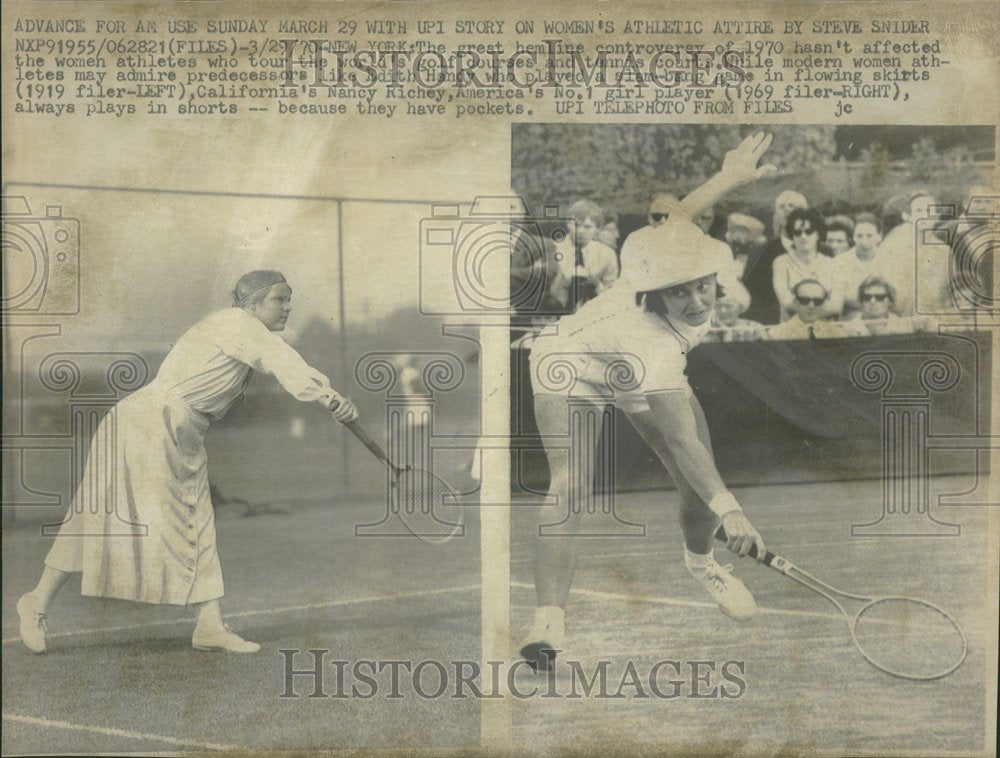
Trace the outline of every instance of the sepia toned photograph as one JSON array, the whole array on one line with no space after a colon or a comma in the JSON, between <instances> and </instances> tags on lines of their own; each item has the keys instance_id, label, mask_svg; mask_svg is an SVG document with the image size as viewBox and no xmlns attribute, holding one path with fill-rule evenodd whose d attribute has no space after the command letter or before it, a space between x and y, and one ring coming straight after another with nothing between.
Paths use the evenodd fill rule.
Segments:
<instances>
[{"instance_id":1,"label":"sepia toned photograph","mask_svg":"<svg viewBox=\"0 0 1000 758\"><path fill-rule=\"evenodd\" d=\"M995 757L1000 555L996 381L998 201L996 4L974 0L859 3L580 2L467 4L435 2L10 0L0 9L3 175L0 233L2 367L2 733L3 755L908 756Z\"/></svg>"},{"instance_id":2,"label":"sepia toned photograph","mask_svg":"<svg viewBox=\"0 0 1000 758\"><path fill-rule=\"evenodd\" d=\"M683 752L703 739L697 714L725 720L731 745L781 743L788 727L766 715L793 709L832 745L857 744L865 749L974 750L988 714L979 707L994 682L985 677L986 619L988 463L993 281L997 196L990 188L996 134L989 127L888 127L545 124L512 127L512 185L527 202L512 263L511 421L512 425L512 630L534 675L521 678L522 691L544 693L516 705L514 732L557 751L581 739L614 749L623 726L640 741ZM882 732L889 717L905 734Z\"/></svg>"}]
</instances>

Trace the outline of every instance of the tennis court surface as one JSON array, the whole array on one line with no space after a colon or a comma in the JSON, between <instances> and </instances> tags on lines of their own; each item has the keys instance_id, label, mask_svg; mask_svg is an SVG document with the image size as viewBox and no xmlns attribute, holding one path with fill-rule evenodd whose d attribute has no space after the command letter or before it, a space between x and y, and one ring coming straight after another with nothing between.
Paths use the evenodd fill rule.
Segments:
<instances>
[{"instance_id":1,"label":"tennis court surface","mask_svg":"<svg viewBox=\"0 0 1000 758\"><path fill-rule=\"evenodd\" d=\"M582 748L628 753L756 755L829 753L840 755L891 751L901 754L993 753L994 746L983 741L986 724L994 718L983 701L995 682L987 672L996 634L989 610L996 587L987 570L997 557L988 553L985 510L973 508L936 508L937 518L962 524L961 536L950 538L852 538L850 524L874 521L880 512L881 481L858 481L747 488L734 490L768 541L768 547L838 588L870 595L914 595L942 605L953 614L968 634L969 656L956 672L935 682L897 679L870 666L853 646L846 622L829 602L770 569L717 548L719 563L735 563L734 571L755 594L761 611L751 621L735 622L722 615L684 569L674 491L617 494L614 506L623 519L648 525L644 538L594 538L583 553L567 610L565 650L550 682L538 675L518 678L522 693L539 686L539 696L514 700L515 742L537 752L555 753ZM534 603L529 536L532 528L529 508L516 509L512 575L512 632L516 640L528 628ZM932 494L965 490L970 484L962 476L932 480ZM604 661L606 688L594 679ZM659 694L650 687L650 671Z\"/></svg>"},{"instance_id":2,"label":"tennis court surface","mask_svg":"<svg viewBox=\"0 0 1000 758\"><path fill-rule=\"evenodd\" d=\"M826 601L762 566L736 560L736 572L756 594L762 612L742 625L724 618L684 571L673 492L624 493L615 500L622 517L649 526L643 539L589 539L571 598L563 661L576 661L588 678L606 661L607 695L571 698L571 672L557 667L555 681L519 668L513 680L518 693L538 688L533 697L511 697L513 743L521 753L710 753L748 755L888 752L933 755L990 753L982 738L993 717L983 703L993 678L986 672L995 631L987 622L990 599L985 509L938 508L938 517L963 525L957 538L852 538L850 524L871 520L879 514L879 481L746 488L736 491L774 549L837 587L872 594L913 594L941 604L953 613L969 635L969 657L958 671L936 682L897 680L869 666L853 648L844 621ZM322 650L329 661L480 661L478 518L471 512L468 537L430 546L415 539L356 539L353 526L379 518L380 504L335 504L313 500L274 503L287 511L242 518L238 509L220 509L218 521L227 592L223 611L233 627L265 648L255 657L202 653L190 649L191 611L79 597L77 583L68 585L51 609L49 654L34 657L18 641L14 603L36 580L45 547L35 525L18 524L4 532L3 753L14 754L381 749L430 746L464 755L479 748L480 703L475 697L418 697L405 676L399 698L389 697L384 671L375 697L338 697L333 665L327 665L322 697L312 697L314 678L294 678L295 697L285 697L285 650ZM527 627L534 601L530 569L531 507L513 507L511 633L515 643ZM649 692L648 671L662 660L677 661L680 669L661 667L657 683L669 699ZM932 481L932 494L969 488L966 476ZM633 685L619 686L631 662L646 698ZM293 660L297 670L312 667L302 652ZM424 689L435 690L436 675L428 671Z\"/></svg>"},{"instance_id":3,"label":"tennis court surface","mask_svg":"<svg viewBox=\"0 0 1000 758\"><path fill-rule=\"evenodd\" d=\"M59 594L49 613L49 653L35 657L17 639L15 600L35 582L45 551L36 526L20 526L4 532L3 754L63 754L221 750L238 752L279 750L386 749L409 745L476 748L479 742L479 705L474 699L416 697L404 673L400 698L390 698L388 669L375 676L379 688L375 697L339 697L334 660L356 662L480 660L478 541L472 537L432 546L412 538L355 538L354 525L378 520L385 503L354 505L283 501L274 505L288 511L243 518L237 510L222 509L217 520L226 587L223 611L227 624L264 647L260 654L245 656L193 651L190 645L192 610L80 597L77 576ZM294 669L313 669L315 659L305 650L323 650L324 678L317 698L314 676L296 676L291 684L296 697L286 697L284 649L302 651L292 658ZM373 689L352 676L344 690L366 695ZM428 695L437 688L434 670L422 677Z\"/></svg>"}]
</instances>

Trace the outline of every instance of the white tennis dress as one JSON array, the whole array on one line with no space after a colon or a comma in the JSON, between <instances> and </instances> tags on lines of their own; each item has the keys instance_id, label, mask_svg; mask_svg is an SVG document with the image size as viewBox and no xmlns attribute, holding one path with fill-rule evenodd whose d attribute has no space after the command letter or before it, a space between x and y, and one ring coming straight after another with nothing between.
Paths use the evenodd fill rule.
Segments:
<instances>
[{"instance_id":1,"label":"white tennis dress","mask_svg":"<svg viewBox=\"0 0 1000 758\"><path fill-rule=\"evenodd\" d=\"M114 407L101 422L95 434L85 471L66 518L45 561L48 566L70 572L82 571L82 594L155 603L182 604L203 602L224 596L224 586L216 545L213 507L210 497L204 437L211 421L222 418L246 387L252 369L271 374L298 400L329 404L336 395L325 376L307 364L277 333L239 307L211 314L184 334L166 357L155 379Z\"/></svg>"},{"instance_id":2,"label":"white tennis dress","mask_svg":"<svg viewBox=\"0 0 1000 758\"><path fill-rule=\"evenodd\" d=\"M635 289L620 280L610 289L584 305L577 313L561 318L557 324L558 334L542 334L533 341L531 351L531 375L534 394L554 394L597 403L613 403L626 413L649 410L646 393L677 391L690 396L692 392L686 376L687 354L710 329L710 322L697 328L645 310L635 304Z\"/></svg>"}]
</instances>

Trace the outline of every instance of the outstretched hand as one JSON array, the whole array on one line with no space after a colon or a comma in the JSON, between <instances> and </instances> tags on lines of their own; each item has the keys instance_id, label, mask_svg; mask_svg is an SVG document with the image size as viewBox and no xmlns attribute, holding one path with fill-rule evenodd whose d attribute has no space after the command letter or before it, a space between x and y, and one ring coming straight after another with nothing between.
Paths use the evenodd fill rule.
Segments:
<instances>
[{"instance_id":1,"label":"outstretched hand","mask_svg":"<svg viewBox=\"0 0 1000 758\"><path fill-rule=\"evenodd\" d=\"M740 184L762 178L776 172L776 167L771 164L758 165L759 161L771 145L773 138L772 133L758 132L747 137L735 148L727 152L724 158L721 173L733 184Z\"/></svg>"},{"instance_id":2,"label":"outstretched hand","mask_svg":"<svg viewBox=\"0 0 1000 758\"><path fill-rule=\"evenodd\" d=\"M341 423L348 423L355 420L359 417L359 413L350 399L342 396L337 395L328 407L335 420Z\"/></svg>"}]
</instances>

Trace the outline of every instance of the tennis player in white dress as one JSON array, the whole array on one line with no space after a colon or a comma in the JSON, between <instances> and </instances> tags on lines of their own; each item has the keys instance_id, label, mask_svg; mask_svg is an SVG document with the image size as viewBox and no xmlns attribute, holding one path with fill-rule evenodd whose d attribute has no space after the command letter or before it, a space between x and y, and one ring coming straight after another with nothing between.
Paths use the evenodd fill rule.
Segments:
<instances>
[{"instance_id":1,"label":"tennis player in white dress","mask_svg":"<svg viewBox=\"0 0 1000 758\"><path fill-rule=\"evenodd\" d=\"M82 572L82 594L157 604L198 605L199 612L192 640L194 648L244 653L257 652L261 646L240 637L222 622L220 601L224 592L208 478L204 436L211 422L222 418L246 388L252 370L273 375L286 390L299 400L323 404L340 423L358 418L354 404L333 389L325 375L308 365L280 336L290 314L292 290L280 272L255 271L241 277L234 292L234 307L214 313L190 328L168 353L154 381L118 403L98 426L84 476L48 555L38 586L17 602L22 640L35 653L45 653L46 616L50 602L71 573ZM106 446L111 451L104 456L96 452Z\"/></svg>"}]
</instances>

